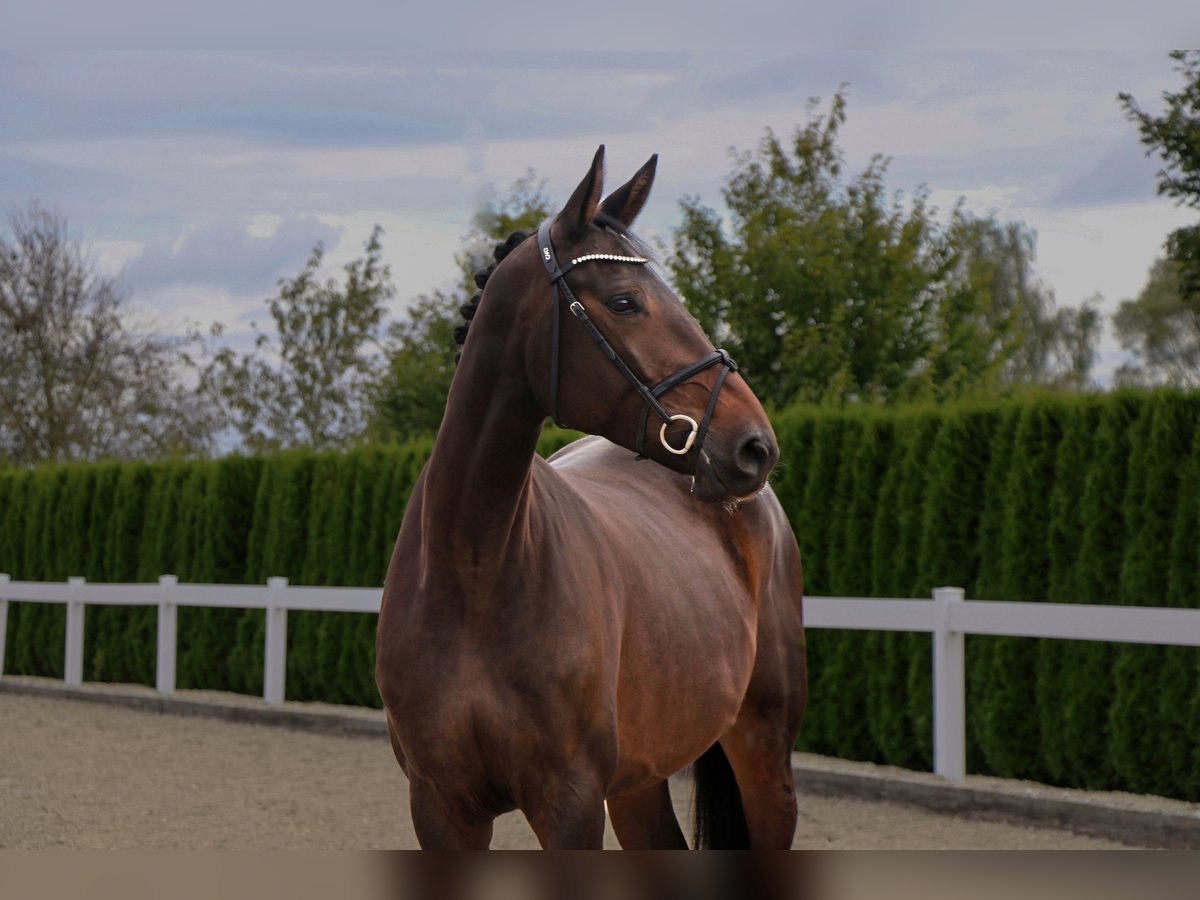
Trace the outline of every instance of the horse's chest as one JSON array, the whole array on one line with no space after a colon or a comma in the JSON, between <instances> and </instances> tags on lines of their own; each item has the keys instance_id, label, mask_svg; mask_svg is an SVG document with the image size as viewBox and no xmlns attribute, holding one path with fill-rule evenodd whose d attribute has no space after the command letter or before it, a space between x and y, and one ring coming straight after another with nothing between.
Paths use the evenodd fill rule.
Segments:
<instances>
[{"instance_id":1,"label":"horse's chest","mask_svg":"<svg viewBox=\"0 0 1200 900\"><path fill-rule=\"evenodd\" d=\"M383 666L390 674L391 696L410 718L457 730L486 728L502 733L536 719L562 704L588 704L615 687L616 628L607 624L605 617L572 611L567 604L545 604L538 607L516 594L488 597L489 603L473 602L456 604L451 600L431 597L403 612L379 648Z\"/></svg>"},{"instance_id":2,"label":"horse's chest","mask_svg":"<svg viewBox=\"0 0 1200 900\"><path fill-rule=\"evenodd\" d=\"M603 664L565 661L544 645L538 653L504 656L492 650L480 652L477 646L459 646L446 651L437 667L418 666L409 670L407 681L388 702L394 727L413 775L442 785L457 784L463 792L484 797L483 805L503 810L528 787L527 779L564 765L563 749L582 745L599 733L615 734L611 705L603 698L616 692L603 686Z\"/></svg>"}]
</instances>

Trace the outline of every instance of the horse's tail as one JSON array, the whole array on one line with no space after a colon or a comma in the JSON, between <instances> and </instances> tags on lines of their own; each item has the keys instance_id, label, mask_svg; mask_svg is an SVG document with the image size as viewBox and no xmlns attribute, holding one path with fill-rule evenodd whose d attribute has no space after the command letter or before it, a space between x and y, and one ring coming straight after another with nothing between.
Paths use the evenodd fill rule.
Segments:
<instances>
[{"instance_id":1,"label":"horse's tail","mask_svg":"<svg viewBox=\"0 0 1200 900\"><path fill-rule=\"evenodd\" d=\"M733 771L721 746L718 742L708 749L694 764L693 770L695 787L694 812L694 845L696 849L729 850L750 850L748 828L740 793Z\"/></svg>"}]
</instances>

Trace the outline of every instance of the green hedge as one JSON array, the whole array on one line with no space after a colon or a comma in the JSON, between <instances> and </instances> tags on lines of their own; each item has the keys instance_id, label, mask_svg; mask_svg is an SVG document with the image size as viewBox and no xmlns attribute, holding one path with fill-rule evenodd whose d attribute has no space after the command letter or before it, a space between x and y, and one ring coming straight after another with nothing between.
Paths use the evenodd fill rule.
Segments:
<instances>
[{"instance_id":1,"label":"green hedge","mask_svg":"<svg viewBox=\"0 0 1200 900\"><path fill-rule=\"evenodd\" d=\"M773 416L783 453L773 486L791 517L803 553L807 594L927 597L936 585L961 585L969 598L1196 607L1200 601L1200 395L1163 391L1074 397L1042 396L991 404L897 410L789 408ZM171 571L185 581L262 583L270 575L286 575L296 584L377 585L382 582L400 518L431 445L427 442L333 454L293 452L262 459L59 466L34 470L0 469L0 569L21 580L60 580L77 573L95 581L146 581ZM1200 800L1200 653L1193 649L971 636L968 640L968 770L1084 787L1147 791ZM929 635L815 630L809 634L811 698L801 746L850 758L928 769L932 757ZM378 706L373 679L374 615L293 613L289 616L288 697ZM264 620L260 611L181 610L178 680L181 686L260 692ZM92 607L87 616L86 678L152 682L154 611ZM62 607L11 603L7 671L61 676L64 620ZM548 453L573 437L550 430L541 448Z\"/></svg>"},{"instance_id":2,"label":"green hedge","mask_svg":"<svg viewBox=\"0 0 1200 900\"><path fill-rule=\"evenodd\" d=\"M19 580L63 580L75 574L97 582L148 582L167 572L195 583L262 583L271 575L287 575L293 584L369 586L382 584L399 523L417 477L431 449L430 440L392 447L358 449L341 454L285 453L261 460L234 456L214 461L71 465L28 470L0 469L0 570ZM375 615L327 614L294 611L289 615L288 698L379 706L373 679ZM184 607L179 610L178 686L262 693L264 612ZM154 684L157 611L151 608L93 606L86 611L85 679ZM11 603L5 666L7 673L62 677L65 612L61 605ZM541 444L543 453L557 449L578 435L550 428Z\"/></svg>"},{"instance_id":3,"label":"green hedge","mask_svg":"<svg viewBox=\"0 0 1200 900\"><path fill-rule=\"evenodd\" d=\"M928 597L936 585L962 585L969 598L1200 607L1200 396L1164 391L1075 397L1045 396L997 404L892 411L789 409L775 416L785 460L775 487L791 516L805 560L807 594ZM1200 652L1192 649L972 636L968 638L968 770L1082 787L1146 791L1200 800ZM927 769L931 763L930 638L926 635L813 631L809 633L811 703L800 746L835 755Z\"/></svg>"}]
</instances>

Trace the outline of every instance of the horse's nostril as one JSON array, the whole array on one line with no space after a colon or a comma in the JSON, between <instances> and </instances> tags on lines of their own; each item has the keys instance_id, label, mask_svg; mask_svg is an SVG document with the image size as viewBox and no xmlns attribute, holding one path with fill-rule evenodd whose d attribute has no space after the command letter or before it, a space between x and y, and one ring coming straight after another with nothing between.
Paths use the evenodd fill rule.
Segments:
<instances>
[{"instance_id":1,"label":"horse's nostril","mask_svg":"<svg viewBox=\"0 0 1200 900\"><path fill-rule=\"evenodd\" d=\"M773 462L773 451L770 445L759 436L754 436L743 442L738 451L737 457L742 469L748 473L761 474L764 468L769 468Z\"/></svg>"}]
</instances>

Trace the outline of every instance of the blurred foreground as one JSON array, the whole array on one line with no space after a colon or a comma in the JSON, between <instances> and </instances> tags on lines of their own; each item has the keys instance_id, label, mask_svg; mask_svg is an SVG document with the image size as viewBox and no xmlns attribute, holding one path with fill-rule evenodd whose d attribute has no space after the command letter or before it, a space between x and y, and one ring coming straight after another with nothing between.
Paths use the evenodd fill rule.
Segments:
<instances>
[{"instance_id":1,"label":"blurred foreground","mask_svg":"<svg viewBox=\"0 0 1200 900\"><path fill-rule=\"evenodd\" d=\"M333 897L355 900L682 900L716 900L726 898L787 898L791 900L849 900L884 897L894 900L1009 900L1016 895L1025 900L1105 900L1132 897L1193 897L1195 864L1193 857L1102 853L1089 855L941 854L926 852L903 855L871 853L711 854L535 855L513 854L365 854L313 853L300 855L153 853L137 851L117 854L85 855L63 853L30 855L0 854L8 896L121 900L138 896L194 898L252 894L262 899L321 900Z\"/></svg>"}]
</instances>

